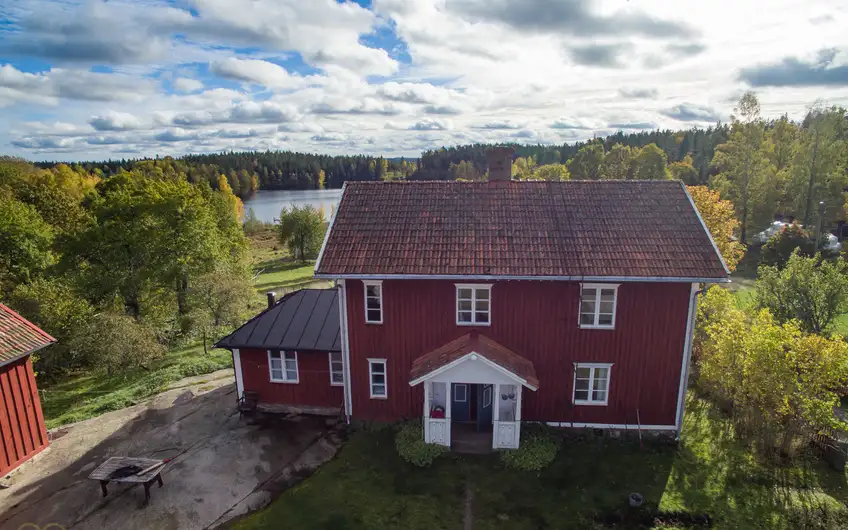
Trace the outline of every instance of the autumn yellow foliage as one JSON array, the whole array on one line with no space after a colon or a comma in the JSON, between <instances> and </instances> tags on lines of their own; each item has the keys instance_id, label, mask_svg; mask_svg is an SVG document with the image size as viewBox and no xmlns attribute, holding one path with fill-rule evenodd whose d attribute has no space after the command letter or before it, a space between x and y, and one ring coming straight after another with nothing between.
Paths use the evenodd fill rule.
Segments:
<instances>
[{"instance_id":1,"label":"autumn yellow foliage","mask_svg":"<svg viewBox=\"0 0 848 530\"><path fill-rule=\"evenodd\" d=\"M719 193L704 186L688 186L687 189L701 215L730 271L734 271L738 263L744 255L745 247L733 236L739 225L732 202L728 200L722 200Z\"/></svg>"}]
</instances>

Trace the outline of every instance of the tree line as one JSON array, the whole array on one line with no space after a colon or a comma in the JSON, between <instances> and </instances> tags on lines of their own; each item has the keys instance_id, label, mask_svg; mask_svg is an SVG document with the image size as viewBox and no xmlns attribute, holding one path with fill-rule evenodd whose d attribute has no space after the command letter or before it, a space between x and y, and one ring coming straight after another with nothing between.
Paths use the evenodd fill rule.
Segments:
<instances>
[{"instance_id":1,"label":"tree line","mask_svg":"<svg viewBox=\"0 0 848 530\"><path fill-rule=\"evenodd\" d=\"M36 357L36 369L48 379L72 370L92 368L115 371L127 366L143 365L168 347L195 339L208 330L238 324L253 294L247 260L247 243L241 226L242 204L222 174L212 187L207 179L192 181L177 163L143 163L105 178L98 173L61 164L45 170L18 159L0 158L0 297L32 321L50 331L59 341Z\"/></svg>"}]
</instances>

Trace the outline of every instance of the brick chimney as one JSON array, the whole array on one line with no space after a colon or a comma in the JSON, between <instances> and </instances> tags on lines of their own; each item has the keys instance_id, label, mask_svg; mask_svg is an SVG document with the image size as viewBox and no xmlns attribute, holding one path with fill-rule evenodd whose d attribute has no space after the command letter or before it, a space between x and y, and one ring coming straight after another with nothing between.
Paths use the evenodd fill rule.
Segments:
<instances>
[{"instance_id":1,"label":"brick chimney","mask_svg":"<svg viewBox=\"0 0 848 530\"><path fill-rule=\"evenodd\" d=\"M493 147L486 151L488 171L488 179L490 182L497 181L511 181L512 157L515 151L512 147Z\"/></svg>"}]
</instances>

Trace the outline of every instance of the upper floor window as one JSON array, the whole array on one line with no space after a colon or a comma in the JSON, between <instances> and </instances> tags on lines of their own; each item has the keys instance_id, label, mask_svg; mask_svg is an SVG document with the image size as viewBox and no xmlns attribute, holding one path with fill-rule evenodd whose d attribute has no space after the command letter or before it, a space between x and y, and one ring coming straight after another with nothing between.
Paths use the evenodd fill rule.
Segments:
<instances>
[{"instance_id":1,"label":"upper floor window","mask_svg":"<svg viewBox=\"0 0 848 530\"><path fill-rule=\"evenodd\" d=\"M272 351L268 350L269 361L270 381L274 382L295 383L299 382L298 365L296 352L290 351Z\"/></svg>"},{"instance_id":2,"label":"upper floor window","mask_svg":"<svg viewBox=\"0 0 848 530\"><path fill-rule=\"evenodd\" d=\"M594 405L606 405L608 401L610 372L612 364L606 363L575 363L573 401L575 404Z\"/></svg>"},{"instance_id":3,"label":"upper floor window","mask_svg":"<svg viewBox=\"0 0 848 530\"><path fill-rule=\"evenodd\" d=\"M614 328L618 285L612 284L582 284L581 291L580 314L580 327L587 328Z\"/></svg>"},{"instance_id":4,"label":"upper floor window","mask_svg":"<svg viewBox=\"0 0 848 530\"><path fill-rule=\"evenodd\" d=\"M364 281L365 295L365 319L366 323L383 324L382 301L382 281Z\"/></svg>"},{"instance_id":5,"label":"upper floor window","mask_svg":"<svg viewBox=\"0 0 848 530\"><path fill-rule=\"evenodd\" d=\"M457 313L457 317L456 321L458 325L490 325L491 295L491 285L487 284L456 284Z\"/></svg>"},{"instance_id":6,"label":"upper floor window","mask_svg":"<svg viewBox=\"0 0 848 530\"><path fill-rule=\"evenodd\" d=\"M334 386L342 386L344 383L344 377L342 355L340 352L329 352L330 383Z\"/></svg>"}]
</instances>

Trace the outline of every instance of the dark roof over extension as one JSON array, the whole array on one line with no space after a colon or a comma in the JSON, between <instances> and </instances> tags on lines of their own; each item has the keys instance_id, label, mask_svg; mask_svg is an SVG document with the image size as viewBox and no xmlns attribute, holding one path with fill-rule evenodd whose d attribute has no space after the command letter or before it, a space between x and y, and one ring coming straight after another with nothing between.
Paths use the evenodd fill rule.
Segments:
<instances>
[{"instance_id":1,"label":"dark roof over extension","mask_svg":"<svg viewBox=\"0 0 848 530\"><path fill-rule=\"evenodd\" d=\"M336 289L304 289L289 294L282 298L272 307L264 311L218 342L215 346L228 349L241 348L251 348L277 350L318 351L341 351L340 326L338 303L338 293Z\"/></svg>"},{"instance_id":2,"label":"dark roof over extension","mask_svg":"<svg viewBox=\"0 0 848 530\"><path fill-rule=\"evenodd\" d=\"M682 183L675 181L540 181L482 182L423 181L417 182L348 182L315 273L326 276L389 275L610 277L727 279L728 274Z\"/></svg>"},{"instance_id":3,"label":"dark roof over extension","mask_svg":"<svg viewBox=\"0 0 848 530\"><path fill-rule=\"evenodd\" d=\"M33 324L5 305L0 302L0 366L3 366L56 342L54 338Z\"/></svg>"}]
</instances>

